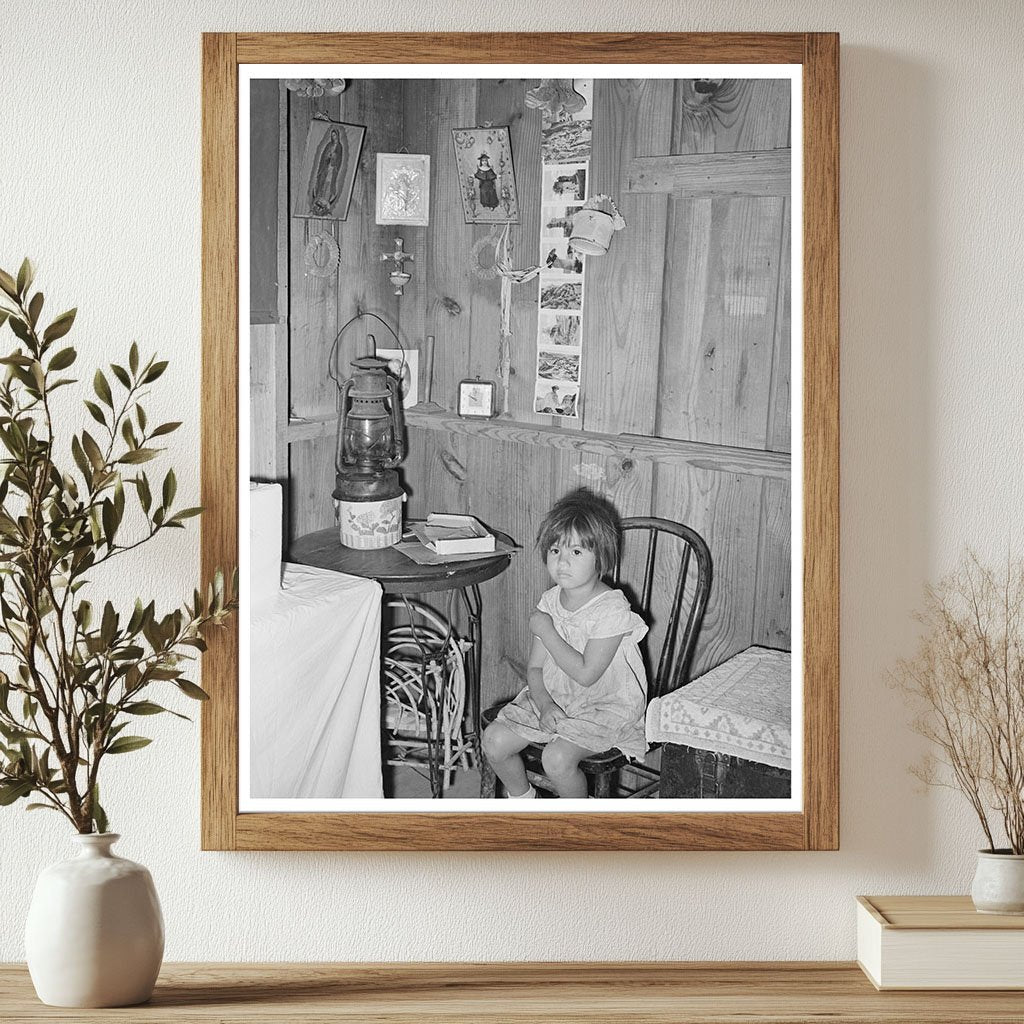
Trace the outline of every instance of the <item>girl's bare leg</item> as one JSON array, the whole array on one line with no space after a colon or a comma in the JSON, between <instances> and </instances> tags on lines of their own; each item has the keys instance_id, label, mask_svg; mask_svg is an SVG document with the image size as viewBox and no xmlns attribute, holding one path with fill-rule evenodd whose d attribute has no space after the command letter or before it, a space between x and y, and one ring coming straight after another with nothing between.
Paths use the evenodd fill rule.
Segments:
<instances>
[{"instance_id":1,"label":"girl's bare leg","mask_svg":"<svg viewBox=\"0 0 1024 1024\"><path fill-rule=\"evenodd\" d=\"M580 760L596 752L578 746L561 737L557 737L544 747L542 761L545 772L555 787L560 798L586 798L588 794L586 777L578 767Z\"/></svg>"},{"instance_id":2,"label":"girl's bare leg","mask_svg":"<svg viewBox=\"0 0 1024 1024\"><path fill-rule=\"evenodd\" d=\"M530 742L513 732L499 722L494 722L485 729L481 740L483 751L495 773L501 780L509 796L520 796L526 794L530 787L524 764L519 752Z\"/></svg>"}]
</instances>

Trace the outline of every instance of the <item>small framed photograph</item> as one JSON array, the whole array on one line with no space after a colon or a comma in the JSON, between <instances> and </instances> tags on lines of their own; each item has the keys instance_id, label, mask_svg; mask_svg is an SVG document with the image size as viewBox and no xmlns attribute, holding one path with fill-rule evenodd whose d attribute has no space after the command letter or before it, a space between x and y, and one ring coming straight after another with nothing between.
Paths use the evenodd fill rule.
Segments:
<instances>
[{"instance_id":1,"label":"small framed photograph","mask_svg":"<svg viewBox=\"0 0 1024 1024\"><path fill-rule=\"evenodd\" d=\"M491 381L485 381L478 379L463 379L458 386L457 410L459 417L470 418L492 418L495 413L495 384Z\"/></svg>"},{"instance_id":2,"label":"small framed photograph","mask_svg":"<svg viewBox=\"0 0 1024 1024\"><path fill-rule=\"evenodd\" d=\"M381 225L404 225L427 226L429 221L429 191L430 155L394 153L377 153L376 205L376 224Z\"/></svg>"},{"instance_id":3,"label":"small framed photograph","mask_svg":"<svg viewBox=\"0 0 1024 1024\"><path fill-rule=\"evenodd\" d=\"M301 218L329 219L343 221L347 219L366 128L362 126L315 119L309 127L296 197L294 215Z\"/></svg>"}]
</instances>

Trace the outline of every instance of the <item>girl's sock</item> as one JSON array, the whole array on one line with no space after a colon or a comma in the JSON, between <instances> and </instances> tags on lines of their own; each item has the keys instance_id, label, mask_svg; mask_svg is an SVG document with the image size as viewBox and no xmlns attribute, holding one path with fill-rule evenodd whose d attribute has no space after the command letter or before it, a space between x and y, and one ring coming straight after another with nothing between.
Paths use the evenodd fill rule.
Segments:
<instances>
[{"instance_id":1,"label":"girl's sock","mask_svg":"<svg viewBox=\"0 0 1024 1024\"><path fill-rule=\"evenodd\" d=\"M531 784L526 792L516 795L506 792L506 797L512 799L531 799L536 798L536 790Z\"/></svg>"}]
</instances>

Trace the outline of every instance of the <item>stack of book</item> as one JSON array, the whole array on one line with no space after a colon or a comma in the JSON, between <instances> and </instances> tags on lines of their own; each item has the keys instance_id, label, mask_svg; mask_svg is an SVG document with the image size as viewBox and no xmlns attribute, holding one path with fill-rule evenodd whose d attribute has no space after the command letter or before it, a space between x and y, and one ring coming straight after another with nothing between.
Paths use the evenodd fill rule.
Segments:
<instances>
[{"instance_id":1,"label":"stack of book","mask_svg":"<svg viewBox=\"0 0 1024 1024\"><path fill-rule=\"evenodd\" d=\"M424 523L413 523L410 528L424 546L438 555L450 555L495 552L495 537L473 516L463 515L431 513Z\"/></svg>"},{"instance_id":2,"label":"stack of book","mask_svg":"<svg viewBox=\"0 0 1024 1024\"><path fill-rule=\"evenodd\" d=\"M857 911L857 944L859 965L877 989L1024 989L1024 916L983 914L977 913L969 896L859 896Z\"/></svg>"}]
</instances>

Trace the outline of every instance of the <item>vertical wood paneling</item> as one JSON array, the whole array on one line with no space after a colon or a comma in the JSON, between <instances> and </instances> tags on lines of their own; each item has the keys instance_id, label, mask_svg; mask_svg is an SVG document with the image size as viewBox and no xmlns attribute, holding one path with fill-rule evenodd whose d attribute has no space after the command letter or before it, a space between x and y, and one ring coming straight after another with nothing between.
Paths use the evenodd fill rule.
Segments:
<instances>
[{"instance_id":1,"label":"vertical wood paneling","mask_svg":"<svg viewBox=\"0 0 1024 1024\"><path fill-rule=\"evenodd\" d=\"M453 166L452 129L476 124L476 80L443 79L430 83L428 88L422 88L425 106L421 116L428 129L433 171L430 208L430 227L426 241L426 332L435 335L435 380L440 385L435 391L434 402L454 409L454 383L466 376L469 369L471 334L470 314L475 282L465 258L473 243L473 228L465 224L458 182ZM406 84L410 90L421 90L419 82Z\"/></svg>"},{"instance_id":2,"label":"vertical wood paneling","mask_svg":"<svg viewBox=\"0 0 1024 1024\"><path fill-rule=\"evenodd\" d=\"M789 225L784 202L776 198L671 199L665 310L662 328L662 372L659 379L658 428L660 435L748 447L767 447L769 406L777 435L783 433L789 410L781 405L789 394L774 353L780 323L780 259L789 260ZM716 88L688 80L677 82L673 153L737 152L785 147L789 140L789 82L762 80L725 80Z\"/></svg>"},{"instance_id":3,"label":"vertical wood paneling","mask_svg":"<svg viewBox=\"0 0 1024 1024\"><path fill-rule=\"evenodd\" d=\"M714 580L699 644L694 658L693 675L700 674L750 645L754 611L762 482L759 478L691 469L686 469L666 478L659 478L653 514L684 523L697 530L709 545L714 566Z\"/></svg>"},{"instance_id":4,"label":"vertical wood paneling","mask_svg":"<svg viewBox=\"0 0 1024 1024\"><path fill-rule=\"evenodd\" d=\"M590 194L606 193L618 198L627 227L617 234L607 255L586 260L583 379L583 428L595 431L653 433L656 406L650 399L656 392L668 197L659 195L621 195L627 165L634 156L665 153L671 141L673 85L669 80L595 80L593 101L594 115Z\"/></svg>"},{"instance_id":5,"label":"vertical wood paneling","mask_svg":"<svg viewBox=\"0 0 1024 1024\"><path fill-rule=\"evenodd\" d=\"M791 649L791 543L792 535L791 512L791 487L788 481L766 479L763 483L760 533L754 611L753 642L765 646L787 650Z\"/></svg>"},{"instance_id":6,"label":"vertical wood paneling","mask_svg":"<svg viewBox=\"0 0 1024 1024\"><path fill-rule=\"evenodd\" d=\"M791 360L792 356L791 333L791 256L789 243L791 238L791 204L789 200L784 200L784 220L779 249L776 259L779 275L779 282L777 292L770 392L768 405L767 448L774 451L792 452L791 406Z\"/></svg>"}]
</instances>

